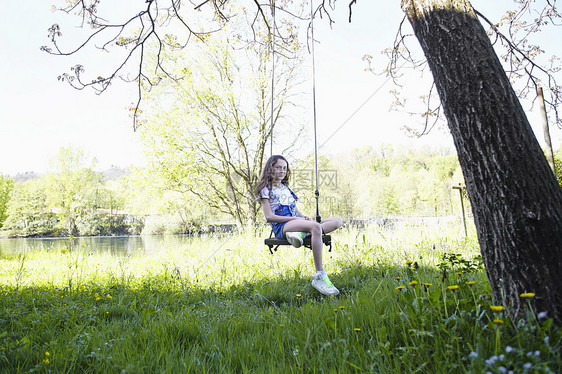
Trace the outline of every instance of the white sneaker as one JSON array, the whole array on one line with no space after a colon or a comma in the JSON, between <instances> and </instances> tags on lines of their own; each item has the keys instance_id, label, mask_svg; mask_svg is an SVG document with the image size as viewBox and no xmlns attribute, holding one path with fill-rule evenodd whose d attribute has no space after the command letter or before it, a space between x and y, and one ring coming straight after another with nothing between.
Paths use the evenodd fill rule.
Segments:
<instances>
[{"instance_id":1,"label":"white sneaker","mask_svg":"<svg viewBox=\"0 0 562 374\"><path fill-rule=\"evenodd\" d=\"M303 236L304 236L302 232L286 232L285 236L288 242L293 246L297 248L301 247L303 244Z\"/></svg>"},{"instance_id":2,"label":"white sneaker","mask_svg":"<svg viewBox=\"0 0 562 374\"><path fill-rule=\"evenodd\" d=\"M339 290L334 286L327 275L319 273L313 276L312 279L312 286L316 289L321 293L328 296L334 296L339 294Z\"/></svg>"}]
</instances>

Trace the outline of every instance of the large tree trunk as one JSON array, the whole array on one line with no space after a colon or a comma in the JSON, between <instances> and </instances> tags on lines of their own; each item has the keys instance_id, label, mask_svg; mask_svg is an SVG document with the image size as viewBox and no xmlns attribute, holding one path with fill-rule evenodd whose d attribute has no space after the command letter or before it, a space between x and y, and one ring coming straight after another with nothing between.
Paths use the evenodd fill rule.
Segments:
<instances>
[{"instance_id":1,"label":"large tree trunk","mask_svg":"<svg viewBox=\"0 0 562 374\"><path fill-rule=\"evenodd\" d=\"M545 311L558 322L562 322L562 289L559 285L562 274L562 193L539 145L518 99L482 26L477 19L468 0L402 0L402 7L410 22L426 56L433 75L457 150L471 202L484 263L495 297L507 307L513 317L523 316L526 303L519 295L525 291L537 294L531 303L536 313Z\"/></svg>"}]
</instances>

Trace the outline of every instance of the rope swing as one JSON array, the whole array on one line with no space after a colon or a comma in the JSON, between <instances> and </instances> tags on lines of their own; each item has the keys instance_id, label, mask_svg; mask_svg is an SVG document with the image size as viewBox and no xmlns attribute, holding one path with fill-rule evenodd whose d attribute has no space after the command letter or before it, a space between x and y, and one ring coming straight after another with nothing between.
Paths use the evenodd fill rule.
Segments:
<instances>
[{"instance_id":1,"label":"rope swing","mask_svg":"<svg viewBox=\"0 0 562 374\"><path fill-rule=\"evenodd\" d=\"M314 145L315 191L316 213L315 219L318 223L322 222L319 210L319 199L320 195L318 181L318 153L317 130L316 95L315 59L314 42L314 9L312 0L310 2L310 12L311 20L310 25L311 45L310 49L312 57L312 86ZM270 154L273 155L273 140L274 118L274 94L275 72L275 33L276 29L275 12L275 0L271 0L272 16L272 53L271 104L271 117L270 140L271 147ZM280 245L290 245L290 243L284 239L275 238L272 231L270 238L265 239L265 243L269 248L270 252L276 251ZM329 252L332 248L331 243L331 236L324 234L322 237L323 244L329 246ZM304 239L304 247L311 248L310 236Z\"/></svg>"}]
</instances>

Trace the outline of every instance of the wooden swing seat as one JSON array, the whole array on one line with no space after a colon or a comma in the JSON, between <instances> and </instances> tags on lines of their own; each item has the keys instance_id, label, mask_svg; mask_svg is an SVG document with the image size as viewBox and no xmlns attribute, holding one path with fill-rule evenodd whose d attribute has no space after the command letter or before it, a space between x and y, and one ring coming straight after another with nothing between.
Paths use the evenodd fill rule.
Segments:
<instances>
[{"instance_id":1,"label":"wooden swing seat","mask_svg":"<svg viewBox=\"0 0 562 374\"><path fill-rule=\"evenodd\" d=\"M269 247L270 254L272 254L277 250L279 246L290 246L291 244L285 239L276 238L273 234L272 230L269 238L264 240L264 244ZM328 251L331 252L332 249L331 236L327 234L322 234L322 240L323 244L329 247ZM303 241L303 246L307 248L311 249L311 236L306 236Z\"/></svg>"}]
</instances>

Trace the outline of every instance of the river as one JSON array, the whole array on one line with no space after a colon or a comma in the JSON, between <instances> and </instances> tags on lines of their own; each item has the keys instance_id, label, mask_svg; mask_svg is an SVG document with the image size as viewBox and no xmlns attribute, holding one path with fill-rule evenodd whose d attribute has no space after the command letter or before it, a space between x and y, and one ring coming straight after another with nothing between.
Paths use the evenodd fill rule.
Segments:
<instances>
[{"instance_id":1,"label":"river","mask_svg":"<svg viewBox=\"0 0 562 374\"><path fill-rule=\"evenodd\" d=\"M165 236L132 236L110 237L79 237L72 239L72 247L76 249L92 252L102 253L107 252L118 255L133 253L153 253L172 248L184 247L190 242L194 240L194 236L178 235L167 235ZM59 251L70 247L70 240L67 236L66 238L20 238L0 239L0 255L10 255L40 251Z\"/></svg>"}]
</instances>

